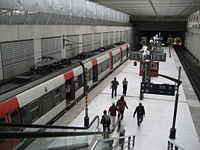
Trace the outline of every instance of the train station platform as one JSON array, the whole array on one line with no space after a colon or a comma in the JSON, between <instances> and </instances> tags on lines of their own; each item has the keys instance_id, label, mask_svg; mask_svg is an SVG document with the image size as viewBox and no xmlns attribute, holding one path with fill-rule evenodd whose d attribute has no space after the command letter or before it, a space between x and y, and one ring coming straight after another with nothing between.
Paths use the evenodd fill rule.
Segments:
<instances>
[{"instance_id":1,"label":"train station platform","mask_svg":"<svg viewBox=\"0 0 200 150\"><path fill-rule=\"evenodd\" d=\"M120 98L122 94L122 82L125 77L128 81L128 85L127 96L124 96L128 106L124 113L124 118L122 121L122 126L125 130L125 135L135 135L136 137L134 150L163 150L167 149L168 140L174 143L185 150L200 150L200 144L193 120L191 114L189 107L190 101L189 103L184 92L183 84L182 83L179 89L179 99L176 123L176 140L169 139L170 128L172 127L173 111L174 113L175 96L168 96L149 94L144 94L144 99L142 100L139 99L140 91L140 86L142 78L139 74L139 65L137 62L137 66L132 65L134 61L128 60L103 81L95 88L89 93L89 103L88 108L90 121L97 115L102 116L103 114L103 110L108 110L110 106ZM84 99L79 102L73 107L54 124L55 125L83 126L84 122L85 110L84 112L85 105L85 101ZM165 46L164 50L167 54L166 62L161 62L159 66L159 74L161 74L176 78L178 77L178 67L180 63L173 49L171 49L172 56L169 58L169 48ZM137 119L132 117L136 106L141 102L145 108L146 114L142 123L141 126L137 126ZM120 84L118 88L118 95L112 99L111 96L110 82L112 81L115 76ZM152 77L150 81L154 83L167 84L174 84L174 82L159 76L160 77ZM49 147L60 143L57 141L53 141L47 146ZM200 105L199 102L193 102L194 105ZM183 82L190 83L185 81L189 79L184 79ZM102 127L100 124L100 129L102 132ZM184 72L183 68L181 72Z\"/></svg>"}]
</instances>

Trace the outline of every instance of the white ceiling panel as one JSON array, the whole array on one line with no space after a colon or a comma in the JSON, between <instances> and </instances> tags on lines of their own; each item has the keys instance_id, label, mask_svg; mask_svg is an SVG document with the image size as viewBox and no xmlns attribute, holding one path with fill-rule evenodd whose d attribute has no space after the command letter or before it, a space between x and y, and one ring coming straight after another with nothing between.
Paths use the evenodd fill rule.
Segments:
<instances>
[{"instance_id":1,"label":"white ceiling panel","mask_svg":"<svg viewBox=\"0 0 200 150\"><path fill-rule=\"evenodd\" d=\"M200 0L89 0L100 4L128 14L134 17L134 15L137 19L140 16L162 17L166 17L164 16L175 18L173 17L181 18L185 18L186 20L187 16L188 16L198 10L200 10Z\"/></svg>"}]
</instances>

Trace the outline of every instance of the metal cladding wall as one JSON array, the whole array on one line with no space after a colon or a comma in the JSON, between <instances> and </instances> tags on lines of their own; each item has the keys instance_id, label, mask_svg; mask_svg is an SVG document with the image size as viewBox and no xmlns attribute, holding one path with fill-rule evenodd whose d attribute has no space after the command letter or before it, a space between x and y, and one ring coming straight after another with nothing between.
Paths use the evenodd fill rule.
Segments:
<instances>
[{"instance_id":1,"label":"metal cladding wall","mask_svg":"<svg viewBox=\"0 0 200 150\"><path fill-rule=\"evenodd\" d=\"M106 23L111 25L116 24L120 25L124 24L124 25L129 23L129 15L100 5L86 0L25 0L1 0L0 11L4 13L0 13L0 24L88 24L92 25L97 24L101 25Z\"/></svg>"},{"instance_id":2,"label":"metal cladding wall","mask_svg":"<svg viewBox=\"0 0 200 150\"><path fill-rule=\"evenodd\" d=\"M114 42L114 38L116 43L123 39L123 41L127 42L132 43L132 27L120 26L100 26L60 25L0 25L0 30L2 31L0 35L0 51L1 49L0 58L0 80L6 79L26 72L30 71L30 67L35 64L38 64L39 60L42 56L52 57L54 61L58 60L58 61L64 58L69 58L75 56L80 53L90 51L99 47L108 45ZM121 34L123 37L119 38ZM130 34L124 34L125 32Z\"/></svg>"},{"instance_id":3,"label":"metal cladding wall","mask_svg":"<svg viewBox=\"0 0 200 150\"><path fill-rule=\"evenodd\" d=\"M66 35L66 40L67 38L65 45L66 43L65 47L64 52L65 50L65 56L62 57L64 58L68 58L76 56L79 52L79 43L78 45L79 41L79 35L68 35L67 37Z\"/></svg>"},{"instance_id":4,"label":"metal cladding wall","mask_svg":"<svg viewBox=\"0 0 200 150\"><path fill-rule=\"evenodd\" d=\"M94 49L96 49L100 47L101 47L101 33L95 33L94 36Z\"/></svg>"},{"instance_id":5,"label":"metal cladding wall","mask_svg":"<svg viewBox=\"0 0 200 150\"><path fill-rule=\"evenodd\" d=\"M3 79L9 78L16 75L21 74L25 72L29 71L31 66L34 65L34 53L33 40L27 40L23 41L19 41L0 43L1 56L2 64Z\"/></svg>"},{"instance_id":6,"label":"metal cladding wall","mask_svg":"<svg viewBox=\"0 0 200 150\"><path fill-rule=\"evenodd\" d=\"M108 32L104 32L103 35L103 46L109 45L108 44Z\"/></svg>"},{"instance_id":7,"label":"metal cladding wall","mask_svg":"<svg viewBox=\"0 0 200 150\"><path fill-rule=\"evenodd\" d=\"M194 13L188 17L187 30L185 37L185 46L198 61L200 61L200 53L199 49L200 45L200 11L198 11Z\"/></svg>"},{"instance_id":8,"label":"metal cladding wall","mask_svg":"<svg viewBox=\"0 0 200 150\"><path fill-rule=\"evenodd\" d=\"M113 44L115 40L114 37L114 32L110 32L110 44Z\"/></svg>"},{"instance_id":9,"label":"metal cladding wall","mask_svg":"<svg viewBox=\"0 0 200 150\"><path fill-rule=\"evenodd\" d=\"M82 52L88 52L92 50L92 34L86 34L82 35Z\"/></svg>"},{"instance_id":10,"label":"metal cladding wall","mask_svg":"<svg viewBox=\"0 0 200 150\"><path fill-rule=\"evenodd\" d=\"M60 59L61 61L61 37L53 37L51 38L47 38L41 39L41 52L42 56L48 56L53 57L59 61Z\"/></svg>"}]
</instances>

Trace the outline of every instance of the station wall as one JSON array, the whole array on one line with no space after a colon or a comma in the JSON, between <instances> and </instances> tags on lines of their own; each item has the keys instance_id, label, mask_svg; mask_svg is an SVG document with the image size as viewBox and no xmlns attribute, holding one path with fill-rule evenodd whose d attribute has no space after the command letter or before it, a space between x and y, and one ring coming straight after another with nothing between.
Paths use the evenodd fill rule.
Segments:
<instances>
[{"instance_id":1,"label":"station wall","mask_svg":"<svg viewBox=\"0 0 200 150\"><path fill-rule=\"evenodd\" d=\"M185 38L185 46L198 61L200 61L200 11L198 11L192 14L188 17L187 28L187 30Z\"/></svg>"},{"instance_id":2,"label":"station wall","mask_svg":"<svg viewBox=\"0 0 200 150\"><path fill-rule=\"evenodd\" d=\"M87 52L109 44L115 43L121 41L129 42L132 48L133 44L134 28L127 26L107 26L73 25L5 25L1 24L0 27L1 32L0 37L0 80L6 79L28 71L30 70L30 67L37 63L42 56L49 56L59 60L63 58L67 58L75 56L79 53L83 52Z\"/></svg>"}]
</instances>

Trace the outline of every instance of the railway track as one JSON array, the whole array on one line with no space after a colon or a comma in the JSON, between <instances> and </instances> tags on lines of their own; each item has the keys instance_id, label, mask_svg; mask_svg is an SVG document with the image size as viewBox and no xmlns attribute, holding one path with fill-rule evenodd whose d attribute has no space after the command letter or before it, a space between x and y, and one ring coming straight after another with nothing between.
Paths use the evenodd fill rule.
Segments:
<instances>
[{"instance_id":1,"label":"railway track","mask_svg":"<svg viewBox=\"0 0 200 150\"><path fill-rule=\"evenodd\" d=\"M197 96L199 101L200 101L200 80L199 82L200 78L200 67L194 57L194 56L191 55L185 48L179 47L175 47L175 50L183 66L190 81Z\"/></svg>"}]
</instances>

